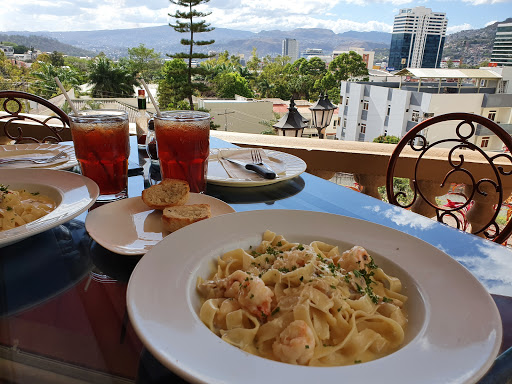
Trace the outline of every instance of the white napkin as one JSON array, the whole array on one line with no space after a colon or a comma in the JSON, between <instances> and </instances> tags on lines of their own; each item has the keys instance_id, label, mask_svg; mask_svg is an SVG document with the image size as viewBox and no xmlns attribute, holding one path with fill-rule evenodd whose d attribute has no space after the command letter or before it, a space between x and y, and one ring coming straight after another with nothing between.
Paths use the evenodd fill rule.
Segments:
<instances>
[{"instance_id":1,"label":"white napkin","mask_svg":"<svg viewBox=\"0 0 512 384\"><path fill-rule=\"evenodd\" d=\"M5 152L1 153L1 159L5 159L26 158L28 157L36 159L42 159L54 156L61 152L61 149L47 150L42 149L32 152L34 153L27 153L27 151L23 151L23 153L16 153L16 151L13 151L8 154ZM65 156L54 161L49 163L39 164L34 163L26 161L22 161L5 164L0 164L0 168L6 169L7 168L27 168L50 167L62 163L66 162L70 160L66 153Z\"/></svg>"},{"instance_id":2,"label":"white napkin","mask_svg":"<svg viewBox=\"0 0 512 384\"><path fill-rule=\"evenodd\" d=\"M232 163L222 158L228 158L246 163L253 163L251 154L251 150L257 150L262 158L262 162L272 169L277 175L284 175L286 171L283 163L274 161L269 158L264 150L257 148L248 148L244 149L223 149L218 151L218 160L222 165L230 178L238 179L253 180L258 181L262 179L262 176L252 171L246 169L242 166Z\"/></svg>"}]
</instances>

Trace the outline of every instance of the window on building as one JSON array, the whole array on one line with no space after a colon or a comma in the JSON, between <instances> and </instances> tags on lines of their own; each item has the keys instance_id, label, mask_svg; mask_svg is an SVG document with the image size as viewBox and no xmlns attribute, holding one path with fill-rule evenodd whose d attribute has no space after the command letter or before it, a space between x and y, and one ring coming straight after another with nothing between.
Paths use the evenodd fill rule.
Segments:
<instances>
[{"instance_id":1,"label":"window on building","mask_svg":"<svg viewBox=\"0 0 512 384\"><path fill-rule=\"evenodd\" d=\"M488 146L490 137L483 137L481 143L481 148L487 148Z\"/></svg>"},{"instance_id":2,"label":"window on building","mask_svg":"<svg viewBox=\"0 0 512 384\"><path fill-rule=\"evenodd\" d=\"M369 101L365 100L363 102L363 110L366 110L367 111L369 107Z\"/></svg>"},{"instance_id":3,"label":"window on building","mask_svg":"<svg viewBox=\"0 0 512 384\"><path fill-rule=\"evenodd\" d=\"M360 129L360 133L365 134L366 130L366 124L361 124Z\"/></svg>"},{"instance_id":4,"label":"window on building","mask_svg":"<svg viewBox=\"0 0 512 384\"><path fill-rule=\"evenodd\" d=\"M343 119L343 128L346 128L347 124L347 119Z\"/></svg>"},{"instance_id":5,"label":"window on building","mask_svg":"<svg viewBox=\"0 0 512 384\"><path fill-rule=\"evenodd\" d=\"M489 111L488 115L488 119L495 121L496 117L496 111Z\"/></svg>"},{"instance_id":6,"label":"window on building","mask_svg":"<svg viewBox=\"0 0 512 384\"><path fill-rule=\"evenodd\" d=\"M419 122L420 118L420 112L416 110L413 110L412 113L411 121L415 122Z\"/></svg>"},{"instance_id":7,"label":"window on building","mask_svg":"<svg viewBox=\"0 0 512 384\"><path fill-rule=\"evenodd\" d=\"M391 106L388 106L387 110L387 114L385 115L389 116L390 114L390 112Z\"/></svg>"},{"instance_id":8,"label":"window on building","mask_svg":"<svg viewBox=\"0 0 512 384\"><path fill-rule=\"evenodd\" d=\"M342 105L343 105L343 96L340 96L340 99L339 104Z\"/></svg>"},{"instance_id":9,"label":"window on building","mask_svg":"<svg viewBox=\"0 0 512 384\"><path fill-rule=\"evenodd\" d=\"M348 106L349 101L349 97L347 95L346 100L346 101L345 105Z\"/></svg>"}]
</instances>

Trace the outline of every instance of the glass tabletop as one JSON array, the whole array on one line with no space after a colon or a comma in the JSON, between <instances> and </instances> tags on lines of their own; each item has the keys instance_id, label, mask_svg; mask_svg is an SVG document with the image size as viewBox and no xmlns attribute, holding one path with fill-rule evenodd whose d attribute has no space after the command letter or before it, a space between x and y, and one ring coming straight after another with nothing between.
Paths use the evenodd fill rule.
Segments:
<instances>
[{"instance_id":1,"label":"glass tabletop","mask_svg":"<svg viewBox=\"0 0 512 384\"><path fill-rule=\"evenodd\" d=\"M10 368L0 374L0 380L17 383L32 383L34 377L42 377L41 382L66 382L68 378L87 383L147 383L180 382L178 378L156 361L139 340L128 318L126 308L126 288L131 273L141 256L128 256L112 253L93 241L88 235L84 223L87 212L70 221L17 243L0 249L0 361ZM233 187L208 184L206 193L229 204L238 212L271 209L305 210L332 213L369 221L401 231L421 239L442 250L466 267L492 294L502 316L504 335L502 352L512 346L512 250L457 230L373 198L303 172L299 177L269 185L254 187ZM159 179L158 168L148 162L146 154L138 150L133 137L130 159L129 197L139 196L142 190ZM233 145L211 137L211 147L225 148Z\"/></svg>"}]
</instances>

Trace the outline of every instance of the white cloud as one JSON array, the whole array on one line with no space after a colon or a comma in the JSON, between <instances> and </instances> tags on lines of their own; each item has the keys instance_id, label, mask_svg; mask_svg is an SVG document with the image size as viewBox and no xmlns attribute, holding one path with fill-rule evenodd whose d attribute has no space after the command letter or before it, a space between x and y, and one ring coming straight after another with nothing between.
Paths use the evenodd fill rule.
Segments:
<instances>
[{"instance_id":1,"label":"white cloud","mask_svg":"<svg viewBox=\"0 0 512 384\"><path fill-rule=\"evenodd\" d=\"M497 20L492 20L494 21L491 21L485 24L486 27L493 24L497 22Z\"/></svg>"},{"instance_id":2,"label":"white cloud","mask_svg":"<svg viewBox=\"0 0 512 384\"><path fill-rule=\"evenodd\" d=\"M451 34L465 30L473 29L473 28L470 24L466 23L464 24L463 24L455 26L447 27L447 34Z\"/></svg>"},{"instance_id":3,"label":"white cloud","mask_svg":"<svg viewBox=\"0 0 512 384\"><path fill-rule=\"evenodd\" d=\"M495 4L504 3L508 3L512 1L510 0L463 0L463 2L472 4L473 5Z\"/></svg>"}]
</instances>

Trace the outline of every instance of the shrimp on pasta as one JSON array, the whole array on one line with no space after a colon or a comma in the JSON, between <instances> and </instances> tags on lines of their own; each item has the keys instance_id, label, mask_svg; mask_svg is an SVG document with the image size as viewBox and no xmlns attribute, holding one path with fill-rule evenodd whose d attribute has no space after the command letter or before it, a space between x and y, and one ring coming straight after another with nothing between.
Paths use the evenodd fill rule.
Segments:
<instances>
[{"instance_id":1,"label":"shrimp on pasta","mask_svg":"<svg viewBox=\"0 0 512 384\"><path fill-rule=\"evenodd\" d=\"M265 231L260 244L247 250L237 249L226 253L217 259L217 270L208 280L198 279L197 289L202 299L200 318L213 332L229 343L255 355L290 364L317 366L335 366L352 364L374 360L396 351L404 343L404 335L407 324L407 314L404 308L407 297L401 293L402 286L399 279L388 275L376 265L370 254L360 245L342 252L337 246L318 241L309 244L293 243L270 231Z\"/></svg>"}]
</instances>

